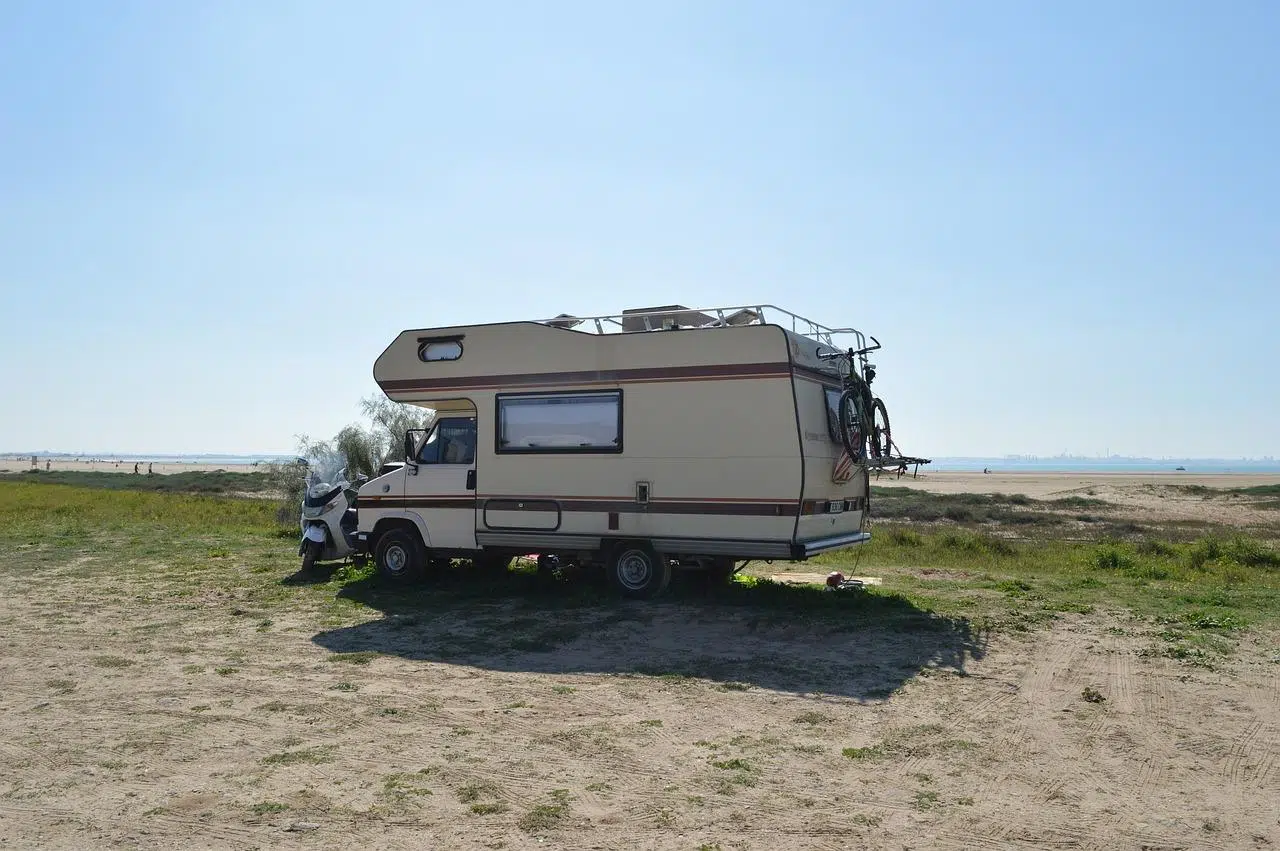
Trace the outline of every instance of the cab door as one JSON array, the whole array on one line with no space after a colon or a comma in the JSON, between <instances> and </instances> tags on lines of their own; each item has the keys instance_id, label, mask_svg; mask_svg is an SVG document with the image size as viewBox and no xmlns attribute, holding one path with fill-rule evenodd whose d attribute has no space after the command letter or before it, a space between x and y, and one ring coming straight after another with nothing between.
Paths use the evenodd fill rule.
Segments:
<instances>
[{"instance_id":1,"label":"cab door","mask_svg":"<svg viewBox=\"0 0 1280 851\"><path fill-rule=\"evenodd\" d=\"M443 417L436 422L419 447L416 458L416 469L408 468L405 480L405 506L407 511L418 514L427 529L427 546L433 550L476 550L475 526L476 494L476 419L472 417Z\"/></svg>"}]
</instances>

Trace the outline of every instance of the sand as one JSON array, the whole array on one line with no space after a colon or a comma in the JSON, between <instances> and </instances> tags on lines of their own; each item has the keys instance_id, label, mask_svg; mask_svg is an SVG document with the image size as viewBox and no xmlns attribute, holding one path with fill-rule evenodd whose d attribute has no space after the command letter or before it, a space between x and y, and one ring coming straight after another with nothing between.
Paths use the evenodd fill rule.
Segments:
<instances>
[{"instance_id":1,"label":"sand","mask_svg":"<svg viewBox=\"0 0 1280 851\"><path fill-rule=\"evenodd\" d=\"M872 479L872 484L880 486L900 486L947 494L964 493L993 493L1020 494L1039 499L1080 495L1089 490L1124 490L1151 486L1192 485L1221 489L1280 484L1280 474L1260 474L1120 473L1030 472L1025 473L923 472L916 478L906 475L900 478L888 473Z\"/></svg>"},{"instance_id":2,"label":"sand","mask_svg":"<svg viewBox=\"0 0 1280 851\"><path fill-rule=\"evenodd\" d=\"M555 652L485 652L463 611L404 622L379 618L336 628L297 603L267 612L240 593L199 595L179 611L166 578L104 582L67 567L33 571L0 600L4 649L0 660L0 847L49 849L456 848L736 849L742 851L866 848L1264 848L1280 843L1276 804L1280 788L1280 672L1273 647L1250 642L1210 672L1158 656L1141 623L1099 615L1065 617L1050 630L990 637L954 633L826 630L751 617L731 610L682 606L627 607ZM709 670L707 679L642 679L609 673L639 665L656 671ZM333 651L377 651L367 664L334 663ZM528 818L559 806L565 815L530 827ZM512 624L518 613L494 606L493 625ZM557 625L592 615L574 610L554 615Z\"/></svg>"}]
</instances>

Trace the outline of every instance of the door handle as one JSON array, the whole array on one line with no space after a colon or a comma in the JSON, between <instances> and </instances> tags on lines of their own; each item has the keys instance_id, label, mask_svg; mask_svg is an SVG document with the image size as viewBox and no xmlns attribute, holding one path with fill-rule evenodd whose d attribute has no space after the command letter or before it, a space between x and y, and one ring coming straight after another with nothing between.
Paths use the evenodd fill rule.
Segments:
<instances>
[{"instance_id":1,"label":"door handle","mask_svg":"<svg viewBox=\"0 0 1280 851\"><path fill-rule=\"evenodd\" d=\"M469 490L476 490L476 469L471 469L467 471L466 483L465 487Z\"/></svg>"}]
</instances>

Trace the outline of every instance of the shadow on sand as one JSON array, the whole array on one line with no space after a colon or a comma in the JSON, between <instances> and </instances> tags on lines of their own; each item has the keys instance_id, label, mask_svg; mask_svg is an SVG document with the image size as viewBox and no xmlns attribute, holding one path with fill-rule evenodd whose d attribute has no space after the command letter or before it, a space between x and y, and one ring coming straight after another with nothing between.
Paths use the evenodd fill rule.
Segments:
<instances>
[{"instance_id":1,"label":"shadow on sand","mask_svg":"<svg viewBox=\"0 0 1280 851\"><path fill-rule=\"evenodd\" d=\"M903 596L876 589L834 592L809 587L746 581L713 588L694 575L677 576L665 597L645 602L619 600L597 580L583 576L549 580L516 570L488 578L465 569L452 569L417 587L390 587L372 575L344 584L337 594L385 613L379 620L317 633L312 640L335 653L374 652L413 660L469 666L496 671L556 674L591 673L708 679L730 688L752 686L797 693L835 695L865 700L883 699L924 669L945 669L964 676L966 662L983 656L986 639L973 631L967 619L944 617L919 608Z\"/></svg>"}]
</instances>

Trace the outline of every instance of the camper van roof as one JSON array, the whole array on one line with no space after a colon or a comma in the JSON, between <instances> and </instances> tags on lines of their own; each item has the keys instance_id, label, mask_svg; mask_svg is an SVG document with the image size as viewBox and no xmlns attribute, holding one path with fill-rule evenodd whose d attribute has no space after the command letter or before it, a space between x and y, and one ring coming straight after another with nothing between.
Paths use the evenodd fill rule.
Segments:
<instances>
[{"instance_id":1,"label":"camper van roof","mask_svg":"<svg viewBox=\"0 0 1280 851\"><path fill-rule=\"evenodd\" d=\"M865 346L864 335L852 327L832 328L774 305L765 304L691 309L681 305L671 305L623 310L620 314L581 317L563 313L555 317L536 321L550 326L598 334L661 331L681 328L702 329L774 324L829 346L834 346L833 337L851 335L857 339L857 349Z\"/></svg>"}]
</instances>

